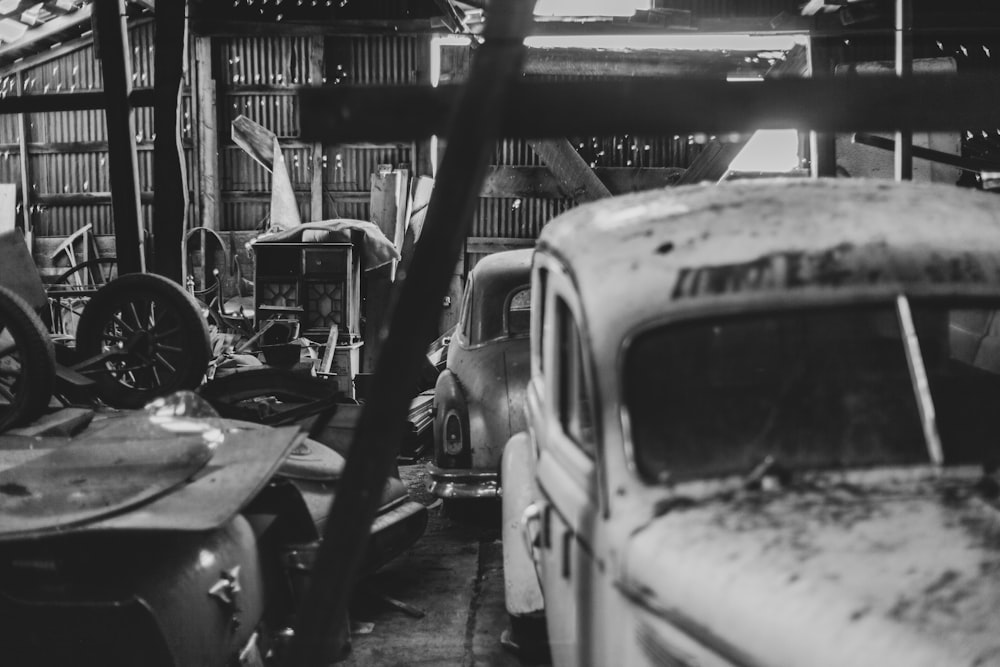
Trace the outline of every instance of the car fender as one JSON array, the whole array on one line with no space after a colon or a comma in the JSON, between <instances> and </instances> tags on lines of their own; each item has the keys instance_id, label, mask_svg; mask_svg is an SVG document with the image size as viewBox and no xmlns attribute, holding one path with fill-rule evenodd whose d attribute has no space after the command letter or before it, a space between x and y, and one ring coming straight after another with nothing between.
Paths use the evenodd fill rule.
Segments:
<instances>
[{"instance_id":1,"label":"car fender","mask_svg":"<svg viewBox=\"0 0 1000 667\"><path fill-rule=\"evenodd\" d=\"M439 374L435 386L433 432L436 462L444 467L468 467L471 461L470 448L470 434L468 405L464 391L457 377L451 370L446 369ZM465 443L463 451L459 456L447 456L443 450L444 428L445 420L450 413L457 414L461 422L463 442Z\"/></svg>"},{"instance_id":2,"label":"car fender","mask_svg":"<svg viewBox=\"0 0 1000 667\"><path fill-rule=\"evenodd\" d=\"M513 616L523 616L540 612L545 608L534 557L535 543L539 529L538 514L535 510L534 453L528 433L522 432L514 435L505 445L501 462L501 477L503 486L502 503L502 532L503 566L506 610Z\"/></svg>"}]
</instances>

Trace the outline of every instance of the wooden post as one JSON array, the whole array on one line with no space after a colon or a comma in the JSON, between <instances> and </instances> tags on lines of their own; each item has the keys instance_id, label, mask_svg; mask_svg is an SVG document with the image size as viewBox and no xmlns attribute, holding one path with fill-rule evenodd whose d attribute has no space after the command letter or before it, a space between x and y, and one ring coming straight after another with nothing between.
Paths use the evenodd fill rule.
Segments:
<instances>
[{"instance_id":1,"label":"wooden post","mask_svg":"<svg viewBox=\"0 0 1000 667\"><path fill-rule=\"evenodd\" d=\"M912 0L896 0L895 7L895 64L897 77L904 78L911 77L913 72L913 45L912 41L913 5ZM896 131L894 158L894 165L895 177L896 181L913 180L913 134L911 130Z\"/></svg>"},{"instance_id":2,"label":"wooden post","mask_svg":"<svg viewBox=\"0 0 1000 667\"><path fill-rule=\"evenodd\" d=\"M99 44L104 84L105 114L108 134L110 179L118 271L122 274L145 271L145 257L142 213L140 204L134 118L129 98L132 88L132 73L123 0L96 0L94 18Z\"/></svg>"},{"instance_id":3,"label":"wooden post","mask_svg":"<svg viewBox=\"0 0 1000 667\"><path fill-rule=\"evenodd\" d=\"M810 132L811 174L813 178L836 176L836 134L829 132ZM833 74L832 51L829 38L815 37L810 40L809 49L809 70L811 78L830 78Z\"/></svg>"},{"instance_id":4,"label":"wooden post","mask_svg":"<svg viewBox=\"0 0 1000 667\"><path fill-rule=\"evenodd\" d=\"M200 173L201 195L198 205L200 217L200 225L213 230L219 230L219 206L221 195L218 177L218 144L215 96L215 85L212 72L212 38L200 36L195 38L195 71L194 82L196 89L194 94L195 136Z\"/></svg>"},{"instance_id":5,"label":"wooden post","mask_svg":"<svg viewBox=\"0 0 1000 667\"><path fill-rule=\"evenodd\" d=\"M330 641L342 635L350 595L358 576L381 495L408 425L406 416L425 353L441 310L441 302L475 210L482 182L497 141L508 89L519 75L524 56L523 40L533 22L534 0L507 0L490 4L499 9L486 25L484 44L476 54L472 76L461 97L448 129L450 151L445 155L428 210L427 220L411 266L411 280L403 281L400 298L392 314L391 334L383 351L355 433L338 492L326 524L309 585L299 609L288 662L291 667L317 667L328 664L340 647ZM302 114L330 113L328 109L311 108L302 110Z\"/></svg>"},{"instance_id":6,"label":"wooden post","mask_svg":"<svg viewBox=\"0 0 1000 667\"><path fill-rule=\"evenodd\" d=\"M323 162L323 145L320 141L312 144L311 157L312 170L310 188L311 202L310 217L312 221L319 221L324 219L323 208L323 185L324 181ZM321 85L324 74L324 62L325 40L323 36L313 36L310 40L310 50L308 78L307 82L311 85Z\"/></svg>"},{"instance_id":7,"label":"wooden post","mask_svg":"<svg viewBox=\"0 0 1000 667\"><path fill-rule=\"evenodd\" d=\"M33 227L31 215L31 196L30 173L28 150L29 134L29 127L26 113L19 113L17 117L19 133L19 147L22 215L24 237L29 248L33 250ZM17 71L15 79L19 96L23 93L23 72Z\"/></svg>"},{"instance_id":8,"label":"wooden post","mask_svg":"<svg viewBox=\"0 0 1000 667\"><path fill-rule=\"evenodd\" d=\"M183 285L183 244L188 200L183 150L180 129L179 110L185 51L185 2L160 2L155 15L154 148L153 169L154 197L152 235L155 251L152 258L154 271Z\"/></svg>"}]
</instances>

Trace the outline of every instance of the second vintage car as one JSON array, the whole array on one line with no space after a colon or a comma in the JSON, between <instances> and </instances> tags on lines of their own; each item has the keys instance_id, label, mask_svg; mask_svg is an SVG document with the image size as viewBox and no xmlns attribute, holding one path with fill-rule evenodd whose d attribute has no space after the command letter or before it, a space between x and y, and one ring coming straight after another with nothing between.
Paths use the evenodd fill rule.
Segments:
<instances>
[{"instance_id":1,"label":"second vintage car","mask_svg":"<svg viewBox=\"0 0 1000 667\"><path fill-rule=\"evenodd\" d=\"M528 341L530 310L530 280L531 249L496 252L480 260L470 273L462 301L459 321L448 344L446 366L437 379L434 401L434 461L429 466L431 492L443 498L465 499L495 497L499 494L498 475L502 448L510 436L523 428L523 396L528 377Z\"/></svg>"},{"instance_id":2,"label":"second vintage car","mask_svg":"<svg viewBox=\"0 0 1000 667\"><path fill-rule=\"evenodd\" d=\"M577 208L547 225L538 242L533 268L531 378L526 395L527 428L508 443L503 454L503 537L505 590L515 644L542 614L555 667L596 665L919 666L1000 664L1000 479L1000 199L958 188L837 179L828 181L769 181L686 187L610 199Z\"/></svg>"}]
</instances>

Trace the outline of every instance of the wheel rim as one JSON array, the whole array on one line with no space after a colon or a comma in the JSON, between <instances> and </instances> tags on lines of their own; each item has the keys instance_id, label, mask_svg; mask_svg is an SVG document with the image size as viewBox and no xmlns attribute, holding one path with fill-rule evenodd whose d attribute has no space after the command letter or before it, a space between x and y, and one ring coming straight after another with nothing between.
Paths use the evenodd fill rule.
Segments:
<instances>
[{"instance_id":1,"label":"wheel rim","mask_svg":"<svg viewBox=\"0 0 1000 667\"><path fill-rule=\"evenodd\" d=\"M184 334L178 316L166 301L154 298L128 299L116 307L100 332L100 351L117 353L103 365L108 374L120 383L133 389L144 391L152 391L164 386L186 366L187 360L184 349Z\"/></svg>"}]
</instances>

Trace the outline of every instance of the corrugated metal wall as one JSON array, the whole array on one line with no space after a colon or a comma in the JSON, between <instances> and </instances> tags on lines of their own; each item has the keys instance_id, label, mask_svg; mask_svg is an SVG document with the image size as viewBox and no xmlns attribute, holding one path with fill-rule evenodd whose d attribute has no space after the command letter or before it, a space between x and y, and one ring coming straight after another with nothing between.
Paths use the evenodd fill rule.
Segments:
<instances>
[{"instance_id":1,"label":"corrugated metal wall","mask_svg":"<svg viewBox=\"0 0 1000 667\"><path fill-rule=\"evenodd\" d=\"M28 148L29 200L35 234L42 236L65 236L90 223L99 234L114 234L110 202L81 203L76 195L109 194L107 134L103 111L86 111L26 114L25 120ZM87 47L26 69L19 74L21 91L37 94L98 90L103 86L100 63L95 57L93 46ZM149 87L153 80L153 23L145 20L129 29L134 87ZM153 109L143 108L135 110L140 192L152 192ZM0 179L21 185L18 155L19 128L17 115L0 115L0 142L3 146L3 156L0 160ZM190 81L186 77L182 97L182 134L190 188L199 176L192 143ZM0 90L17 87L18 76L9 76L0 83ZM142 207L145 224L151 223L151 206L145 203Z\"/></svg>"},{"instance_id":2,"label":"corrugated metal wall","mask_svg":"<svg viewBox=\"0 0 1000 667\"><path fill-rule=\"evenodd\" d=\"M314 216L310 210L310 189L313 173L313 146L299 142L298 107L295 86L314 82L310 74L311 39L307 37L252 37L215 40L216 76L221 89L220 128L228 128L235 117L242 114L273 131L280 141L303 220L345 217L368 219L370 176L382 163L396 167L411 163L411 145L328 145L320 147L324 211ZM421 39L411 36L348 36L325 38L321 77L328 82L351 84L416 83L416 62ZM220 134L220 176L223 200L220 225L223 230L253 230L267 223L271 185L271 175L237 146L224 130Z\"/></svg>"}]
</instances>

